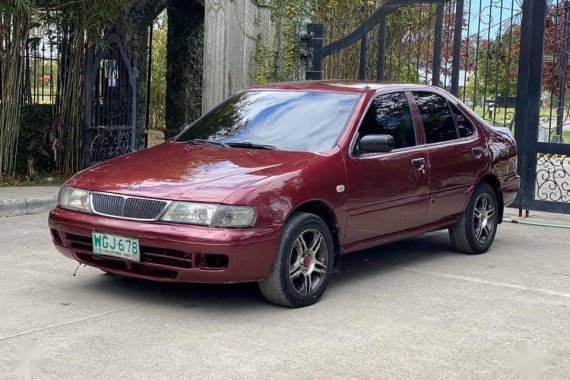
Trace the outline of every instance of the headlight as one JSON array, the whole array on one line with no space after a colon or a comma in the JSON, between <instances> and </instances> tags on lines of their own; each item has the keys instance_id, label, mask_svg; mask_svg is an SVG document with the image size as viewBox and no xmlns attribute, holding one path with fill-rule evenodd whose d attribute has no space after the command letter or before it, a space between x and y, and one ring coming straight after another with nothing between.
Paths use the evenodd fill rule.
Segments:
<instances>
[{"instance_id":1,"label":"headlight","mask_svg":"<svg viewBox=\"0 0 570 380\"><path fill-rule=\"evenodd\" d=\"M210 225L213 219L214 214L218 207L218 205L183 202L173 202L169 207L161 219L164 221L202 225Z\"/></svg>"},{"instance_id":2,"label":"headlight","mask_svg":"<svg viewBox=\"0 0 570 380\"><path fill-rule=\"evenodd\" d=\"M255 210L249 207L220 205L217 210L215 214L212 222L212 226L221 227L248 227L253 225L255 221Z\"/></svg>"},{"instance_id":3,"label":"headlight","mask_svg":"<svg viewBox=\"0 0 570 380\"><path fill-rule=\"evenodd\" d=\"M251 207L221 205L184 202L173 202L162 217L161 220L171 222L217 227L226 227L231 228L252 226L255 220L255 212Z\"/></svg>"},{"instance_id":4,"label":"headlight","mask_svg":"<svg viewBox=\"0 0 570 380\"><path fill-rule=\"evenodd\" d=\"M58 198L58 205L63 208L68 209L90 213L91 211L89 191L63 186L60 190Z\"/></svg>"}]
</instances>

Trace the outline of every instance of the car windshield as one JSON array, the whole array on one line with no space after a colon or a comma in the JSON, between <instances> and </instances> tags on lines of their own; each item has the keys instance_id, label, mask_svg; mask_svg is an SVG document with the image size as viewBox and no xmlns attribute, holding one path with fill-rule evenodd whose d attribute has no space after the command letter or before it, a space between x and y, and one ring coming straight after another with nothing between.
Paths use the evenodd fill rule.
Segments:
<instances>
[{"instance_id":1,"label":"car windshield","mask_svg":"<svg viewBox=\"0 0 570 380\"><path fill-rule=\"evenodd\" d=\"M184 130L174 141L179 142L215 142L219 145L240 148L276 149L291 151L322 152L329 151L334 146L345 127L361 94L332 93L311 91L246 91L233 96Z\"/></svg>"}]
</instances>

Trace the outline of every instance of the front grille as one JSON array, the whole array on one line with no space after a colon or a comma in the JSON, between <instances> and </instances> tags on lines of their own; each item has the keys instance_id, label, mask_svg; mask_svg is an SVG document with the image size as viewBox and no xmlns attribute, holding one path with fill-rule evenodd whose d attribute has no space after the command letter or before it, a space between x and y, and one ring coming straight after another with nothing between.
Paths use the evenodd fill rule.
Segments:
<instances>
[{"instance_id":1,"label":"front grille","mask_svg":"<svg viewBox=\"0 0 570 380\"><path fill-rule=\"evenodd\" d=\"M130 197L117 195L97 193L93 193L91 197L92 207L96 213L109 216L141 220L155 220L160 215L167 205L166 201L143 198Z\"/></svg>"}]
</instances>

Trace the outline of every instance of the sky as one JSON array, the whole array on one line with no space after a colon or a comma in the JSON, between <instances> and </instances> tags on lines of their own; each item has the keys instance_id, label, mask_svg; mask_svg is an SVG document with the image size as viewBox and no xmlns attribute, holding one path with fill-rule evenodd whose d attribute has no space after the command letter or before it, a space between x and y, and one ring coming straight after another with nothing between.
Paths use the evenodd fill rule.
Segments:
<instances>
[{"instance_id":1,"label":"sky","mask_svg":"<svg viewBox=\"0 0 570 380\"><path fill-rule=\"evenodd\" d=\"M468 32L469 36L475 36L479 34L486 39L490 36L492 40L500 33L504 33L505 29L509 27L511 23L520 25L522 0L465 0L465 12L469 14L469 18Z\"/></svg>"}]
</instances>

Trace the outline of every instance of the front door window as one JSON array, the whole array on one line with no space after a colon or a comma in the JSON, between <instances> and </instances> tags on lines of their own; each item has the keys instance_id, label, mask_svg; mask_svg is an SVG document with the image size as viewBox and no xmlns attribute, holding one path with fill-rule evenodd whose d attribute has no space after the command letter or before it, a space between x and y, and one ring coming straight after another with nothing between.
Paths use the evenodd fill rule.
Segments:
<instances>
[{"instance_id":1,"label":"front door window","mask_svg":"<svg viewBox=\"0 0 570 380\"><path fill-rule=\"evenodd\" d=\"M416 137L412 114L404 93L392 93L379 96L373 100L360 128L359 133L359 138L372 134L378 134L391 135L394 139L395 149L411 147L416 145Z\"/></svg>"}]
</instances>

